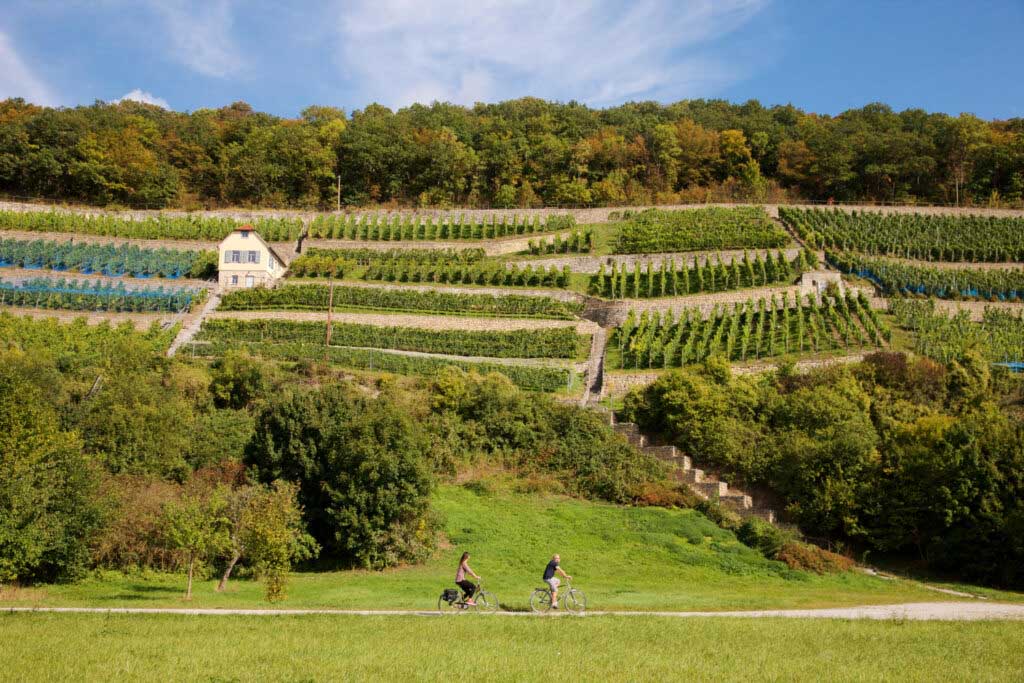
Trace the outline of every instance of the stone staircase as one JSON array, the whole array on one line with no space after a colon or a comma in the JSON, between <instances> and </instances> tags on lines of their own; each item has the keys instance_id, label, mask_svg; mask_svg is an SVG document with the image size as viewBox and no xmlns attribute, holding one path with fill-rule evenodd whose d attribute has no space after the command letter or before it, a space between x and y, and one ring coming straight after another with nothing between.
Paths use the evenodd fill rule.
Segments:
<instances>
[{"instance_id":1,"label":"stone staircase","mask_svg":"<svg viewBox=\"0 0 1024 683\"><path fill-rule=\"evenodd\" d=\"M699 468L695 468L690 457L681 453L672 445L655 445L649 442L649 438L641 432L638 425L634 423L616 423L612 415L612 425L614 430L625 437L631 445L645 453L674 466L672 473L674 479L685 484L699 497L706 500L717 499L720 504L746 517L758 517L772 523L776 522L776 514L773 509L757 506L751 496L738 489L732 488L725 482Z\"/></svg>"}]
</instances>

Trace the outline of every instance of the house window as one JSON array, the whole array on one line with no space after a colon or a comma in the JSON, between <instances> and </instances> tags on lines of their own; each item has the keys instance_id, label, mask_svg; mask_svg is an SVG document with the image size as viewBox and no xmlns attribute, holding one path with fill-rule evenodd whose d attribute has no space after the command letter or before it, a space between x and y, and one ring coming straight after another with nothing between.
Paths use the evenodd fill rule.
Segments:
<instances>
[{"instance_id":1,"label":"house window","mask_svg":"<svg viewBox=\"0 0 1024 683\"><path fill-rule=\"evenodd\" d=\"M275 260L272 256L269 261L269 269L272 271L276 269L276 258Z\"/></svg>"},{"instance_id":2,"label":"house window","mask_svg":"<svg viewBox=\"0 0 1024 683\"><path fill-rule=\"evenodd\" d=\"M225 263L241 263L241 252L237 250L233 250L226 252L225 257Z\"/></svg>"},{"instance_id":3,"label":"house window","mask_svg":"<svg viewBox=\"0 0 1024 683\"><path fill-rule=\"evenodd\" d=\"M238 276L236 275L232 275L230 281L231 285L237 285L238 283Z\"/></svg>"},{"instance_id":4,"label":"house window","mask_svg":"<svg viewBox=\"0 0 1024 683\"><path fill-rule=\"evenodd\" d=\"M256 263L258 264L260 260L258 251L248 251L247 254L248 255L247 262L252 263Z\"/></svg>"},{"instance_id":5,"label":"house window","mask_svg":"<svg viewBox=\"0 0 1024 683\"><path fill-rule=\"evenodd\" d=\"M242 238L248 238L249 236L249 231L241 231L241 234Z\"/></svg>"}]
</instances>

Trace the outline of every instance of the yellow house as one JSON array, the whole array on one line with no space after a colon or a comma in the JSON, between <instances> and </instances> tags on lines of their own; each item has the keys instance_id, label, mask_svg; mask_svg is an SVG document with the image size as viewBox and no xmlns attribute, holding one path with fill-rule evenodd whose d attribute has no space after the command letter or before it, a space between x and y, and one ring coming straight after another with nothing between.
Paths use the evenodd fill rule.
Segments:
<instances>
[{"instance_id":1,"label":"yellow house","mask_svg":"<svg viewBox=\"0 0 1024 683\"><path fill-rule=\"evenodd\" d=\"M235 230L220 243L219 250L218 282L221 289L248 288L259 286L272 286L277 279L283 276L286 269L284 260L247 224Z\"/></svg>"}]
</instances>

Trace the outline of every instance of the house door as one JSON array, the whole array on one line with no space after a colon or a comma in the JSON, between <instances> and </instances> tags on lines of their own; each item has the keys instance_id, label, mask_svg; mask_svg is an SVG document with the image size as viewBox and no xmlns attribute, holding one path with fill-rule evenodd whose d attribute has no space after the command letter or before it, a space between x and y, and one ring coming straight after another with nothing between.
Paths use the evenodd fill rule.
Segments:
<instances>
[{"instance_id":1,"label":"house door","mask_svg":"<svg viewBox=\"0 0 1024 683\"><path fill-rule=\"evenodd\" d=\"M254 286L254 276L250 275L246 275L248 276L245 276L245 285L248 289Z\"/></svg>"}]
</instances>

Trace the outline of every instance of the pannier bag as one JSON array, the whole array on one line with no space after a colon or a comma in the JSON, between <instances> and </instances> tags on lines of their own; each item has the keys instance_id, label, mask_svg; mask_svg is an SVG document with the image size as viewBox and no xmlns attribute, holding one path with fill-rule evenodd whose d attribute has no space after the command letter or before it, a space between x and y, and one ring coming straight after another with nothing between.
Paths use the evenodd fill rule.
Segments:
<instances>
[{"instance_id":1,"label":"pannier bag","mask_svg":"<svg viewBox=\"0 0 1024 683\"><path fill-rule=\"evenodd\" d=\"M444 601L453 602L457 600L459 596L459 592L457 589L453 589L449 588L444 590L443 597Z\"/></svg>"}]
</instances>

